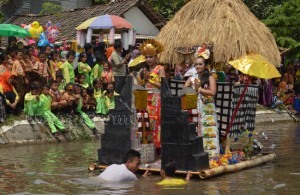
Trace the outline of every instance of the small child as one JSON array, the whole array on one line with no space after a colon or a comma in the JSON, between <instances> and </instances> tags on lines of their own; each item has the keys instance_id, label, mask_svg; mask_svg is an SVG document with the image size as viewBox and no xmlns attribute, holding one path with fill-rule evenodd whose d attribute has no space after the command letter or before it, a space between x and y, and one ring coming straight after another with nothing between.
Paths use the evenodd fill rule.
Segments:
<instances>
[{"instance_id":1,"label":"small child","mask_svg":"<svg viewBox=\"0 0 300 195\"><path fill-rule=\"evenodd\" d=\"M87 89L83 88L82 91L81 96L83 100L82 111L87 112L91 111L95 111L96 107L96 102L92 100L91 102L91 96L88 94ZM93 97L92 97L93 99L95 98ZM92 90L93 92L93 87ZM89 88L90 90L90 87Z\"/></svg>"},{"instance_id":2,"label":"small child","mask_svg":"<svg viewBox=\"0 0 300 195\"><path fill-rule=\"evenodd\" d=\"M105 100L106 106L108 109L108 113L109 111L109 110L114 109L115 109L115 96L116 96L120 95L114 91L114 87L112 83L108 83L107 88L104 92L105 96Z\"/></svg>"},{"instance_id":3,"label":"small child","mask_svg":"<svg viewBox=\"0 0 300 195\"><path fill-rule=\"evenodd\" d=\"M34 84L32 84L31 87L31 91L25 95L24 104L24 112L28 117L28 121L31 123L35 116L36 118L37 116L38 120L43 121L42 119L43 113L43 105L41 101L40 100L40 90L38 86Z\"/></svg>"},{"instance_id":4,"label":"small child","mask_svg":"<svg viewBox=\"0 0 300 195\"><path fill-rule=\"evenodd\" d=\"M65 88L65 91L61 99L62 101L66 101L67 103L67 104L62 110L64 113L69 114L74 114L74 110L76 109L77 105L77 101L74 91L75 93L75 85L72 83L68 83Z\"/></svg>"},{"instance_id":5,"label":"small child","mask_svg":"<svg viewBox=\"0 0 300 195\"><path fill-rule=\"evenodd\" d=\"M105 95L102 91L102 83L100 79L95 79L93 82L94 92L94 96L96 100L96 114L102 116L108 114L108 109L105 103Z\"/></svg>"},{"instance_id":6,"label":"small child","mask_svg":"<svg viewBox=\"0 0 300 195\"><path fill-rule=\"evenodd\" d=\"M57 137L60 135L59 131L60 131L64 131L65 129L64 125L61 122L51 111L51 106L52 98L49 92L49 90L50 90L48 85L45 85L43 88L43 93L44 94L40 95L40 100L42 101L44 109L43 116L46 121L47 121L52 133L55 136L53 137ZM59 130L58 132L57 127Z\"/></svg>"},{"instance_id":7,"label":"small child","mask_svg":"<svg viewBox=\"0 0 300 195\"><path fill-rule=\"evenodd\" d=\"M105 62L103 66L103 70L101 76L101 80L103 84L103 88L106 89L109 82L110 83L114 83L115 81L111 67L109 63L107 62Z\"/></svg>"},{"instance_id":8,"label":"small child","mask_svg":"<svg viewBox=\"0 0 300 195\"><path fill-rule=\"evenodd\" d=\"M90 81L89 74L91 71L91 67L86 63L87 61L87 57L86 53L80 53L78 60L79 64L78 65L78 73L81 74L85 75L85 79L82 85L86 87L85 88L89 87Z\"/></svg>"},{"instance_id":9,"label":"small child","mask_svg":"<svg viewBox=\"0 0 300 195\"><path fill-rule=\"evenodd\" d=\"M13 81L12 83L16 90L20 98L20 102L22 106L24 102L24 96L27 91L26 90L26 86L27 88L28 81L25 76L24 66L25 62L23 60L23 52L22 50L18 50L16 57L16 58L13 63L12 70L12 72L11 72L13 76L12 77Z\"/></svg>"},{"instance_id":10,"label":"small child","mask_svg":"<svg viewBox=\"0 0 300 195\"><path fill-rule=\"evenodd\" d=\"M97 135L97 130L94 123L85 112L82 111L83 101L82 97L80 95L82 92L82 90L80 86L77 86L76 89L76 97L80 99L79 100L78 105L76 109L77 113L81 114L80 115L83 119L88 128L92 130L93 135Z\"/></svg>"},{"instance_id":11,"label":"small child","mask_svg":"<svg viewBox=\"0 0 300 195\"><path fill-rule=\"evenodd\" d=\"M78 77L78 83L81 87L86 89L87 88L90 86L88 85L90 84L86 83L86 74L79 74Z\"/></svg>"},{"instance_id":12,"label":"small child","mask_svg":"<svg viewBox=\"0 0 300 195\"><path fill-rule=\"evenodd\" d=\"M56 74L56 79L58 83L58 90L61 96L63 95L65 91L66 83L64 79L63 75L59 70Z\"/></svg>"},{"instance_id":13,"label":"small child","mask_svg":"<svg viewBox=\"0 0 300 195\"><path fill-rule=\"evenodd\" d=\"M60 110L64 107L67 106L67 101L63 100L65 101L61 100L61 98L62 94L59 92L58 87L59 89L59 85L58 81L54 80L52 81L51 81L49 93L52 98L51 109L51 110L56 111L56 110Z\"/></svg>"},{"instance_id":14,"label":"small child","mask_svg":"<svg viewBox=\"0 0 300 195\"><path fill-rule=\"evenodd\" d=\"M48 70L50 73L50 77L54 80L56 80L56 73L58 70L58 65L61 65L60 56L59 52L58 51L54 51L51 55L51 60L49 60L49 70Z\"/></svg>"},{"instance_id":15,"label":"small child","mask_svg":"<svg viewBox=\"0 0 300 195\"><path fill-rule=\"evenodd\" d=\"M67 53L66 57L67 59L60 67L61 72L62 70L63 78L65 79L66 83L75 83L75 75L73 67L73 63L76 53L75 51L71 50Z\"/></svg>"},{"instance_id":16,"label":"small child","mask_svg":"<svg viewBox=\"0 0 300 195\"><path fill-rule=\"evenodd\" d=\"M173 186L184 185L189 181L191 176L192 176L190 171L187 172L187 175L185 180L181 179L177 179L173 178L175 174L176 170L176 166L175 162L170 162L166 164L161 168L161 169L160 173L162 178L162 181L158 182L157 185L169 185Z\"/></svg>"},{"instance_id":17,"label":"small child","mask_svg":"<svg viewBox=\"0 0 300 195\"><path fill-rule=\"evenodd\" d=\"M102 74L103 68L103 63L105 62L102 56L96 56L96 63L92 70L90 74L90 82L91 86L93 85L93 81L96 79L100 79Z\"/></svg>"},{"instance_id":18,"label":"small child","mask_svg":"<svg viewBox=\"0 0 300 195\"><path fill-rule=\"evenodd\" d=\"M42 84L46 84L49 76L48 71L48 64L46 56L47 55L43 52L39 52L39 59L34 65L32 69L34 72L38 73L40 78L39 79L40 83Z\"/></svg>"}]
</instances>

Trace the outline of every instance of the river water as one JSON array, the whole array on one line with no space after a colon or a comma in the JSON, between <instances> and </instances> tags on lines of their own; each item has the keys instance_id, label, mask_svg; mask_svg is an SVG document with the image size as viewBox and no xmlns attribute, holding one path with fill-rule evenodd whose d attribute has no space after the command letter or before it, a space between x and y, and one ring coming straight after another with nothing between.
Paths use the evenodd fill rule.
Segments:
<instances>
[{"instance_id":1,"label":"river water","mask_svg":"<svg viewBox=\"0 0 300 195\"><path fill-rule=\"evenodd\" d=\"M257 167L244 170L230 174L226 174L205 180L201 180L197 177L193 177L189 184L185 186L177 188L164 188L155 184L161 178L157 175L146 178L142 178L136 182L117 184L108 184L100 181L95 177L99 174L98 170L90 174L87 169L88 164L97 160L97 150L99 147L99 142L56 144L19 146L5 147L0 147L0 194L16 194L20 195L31 194L154 194L207 194L211 195L218 194L300 194L300 126L292 123L277 123L273 124L261 125L257 127L258 137L263 131L266 137L260 136L265 149L273 151L277 154L276 160Z\"/></svg>"}]
</instances>

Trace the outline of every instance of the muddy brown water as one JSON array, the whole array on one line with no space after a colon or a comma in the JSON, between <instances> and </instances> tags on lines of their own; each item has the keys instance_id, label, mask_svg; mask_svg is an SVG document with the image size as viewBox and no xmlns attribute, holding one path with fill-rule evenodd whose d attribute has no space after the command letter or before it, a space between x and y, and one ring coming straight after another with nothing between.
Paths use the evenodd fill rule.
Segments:
<instances>
[{"instance_id":1,"label":"muddy brown water","mask_svg":"<svg viewBox=\"0 0 300 195\"><path fill-rule=\"evenodd\" d=\"M273 151L278 155L274 162L267 163L257 167L244 170L231 174L226 174L205 180L201 180L195 176L186 186L171 188L166 188L156 185L160 178L158 175L145 178L140 178L137 182L121 183L105 183L97 179L98 171L91 173L87 171L88 164L97 160L97 150L99 146L99 142L37 145L33 145L6 147L0 147L0 194L16 194L20 195L31 194L137 194L231 194L300 194L300 125L291 123L277 123L271 124L261 125L257 127L258 137L264 145L265 149L269 151ZM267 139L261 135L263 131L266 135Z\"/></svg>"}]
</instances>

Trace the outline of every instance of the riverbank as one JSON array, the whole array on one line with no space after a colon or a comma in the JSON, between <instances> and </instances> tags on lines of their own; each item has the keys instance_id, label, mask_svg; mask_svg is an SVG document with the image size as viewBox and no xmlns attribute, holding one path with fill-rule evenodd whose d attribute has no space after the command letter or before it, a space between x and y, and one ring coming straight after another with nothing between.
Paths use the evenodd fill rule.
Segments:
<instances>
[{"instance_id":1,"label":"riverbank","mask_svg":"<svg viewBox=\"0 0 300 195\"><path fill-rule=\"evenodd\" d=\"M52 134L47 124L40 122L36 120L30 123L26 120L24 116L19 117L15 120L12 120L3 124L0 128L0 142L1 146L6 145L34 144L50 143L65 142L92 140L94 137L91 130L85 125L83 121L80 117L76 115L71 117L69 116L60 116L61 120L66 128L64 135L59 137L59 139L55 138ZM99 117L94 117L93 120L95 124L99 134L104 134L104 120Z\"/></svg>"},{"instance_id":2,"label":"riverbank","mask_svg":"<svg viewBox=\"0 0 300 195\"><path fill-rule=\"evenodd\" d=\"M70 117L66 116L61 116L62 121L66 128L66 132L64 138L58 140L50 133L50 129L46 123L37 122L33 122L29 123L25 118L21 116L5 123L0 127L0 147L7 145L37 144L47 143L68 142L77 141L92 140L93 138L92 132L84 123L79 116L74 116ZM277 111L273 109L269 109L265 107L259 106L256 113L256 124L272 123L287 122L299 122L298 118L290 114L287 110ZM99 117L94 117L93 120L100 135L104 133L104 120Z\"/></svg>"}]
</instances>

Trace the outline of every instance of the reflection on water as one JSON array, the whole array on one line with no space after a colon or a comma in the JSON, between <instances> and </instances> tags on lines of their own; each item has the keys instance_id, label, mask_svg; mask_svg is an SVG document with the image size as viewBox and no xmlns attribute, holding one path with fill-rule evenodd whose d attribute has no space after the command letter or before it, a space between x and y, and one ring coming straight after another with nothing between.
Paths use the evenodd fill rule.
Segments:
<instances>
[{"instance_id":1,"label":"reflection on water","mask_svg":"<svg viewBox=\"0 0 300 195\"><path fill-rule=\"evenodd\" d=\"M82 194L86 195L91 194L154 194L222 194L226 193L235 194L297 194L300 190L300 127L296 125L287 123L282 124L266 125L257 128L261 135L263 131L268 139L261 140L267 150L276 152L277 158L274 162L265 164L257 167L245 170L232 174L228 174L205 180L201 180L195 177L188 185L177 188L165 188L154 184L159 181L159 176L151 176L147 178L141 178L139 181L130 183L107 183L98 179L97 176L100 172L88 173L87 168L89 163L96 161L97 157L97 150L99 146L97 142L41 145L24 146L0 148L0 194L15 194L19 195L36 194ZM276 145L273 150L272 144Z\"/></svg>"}]
</instances>

